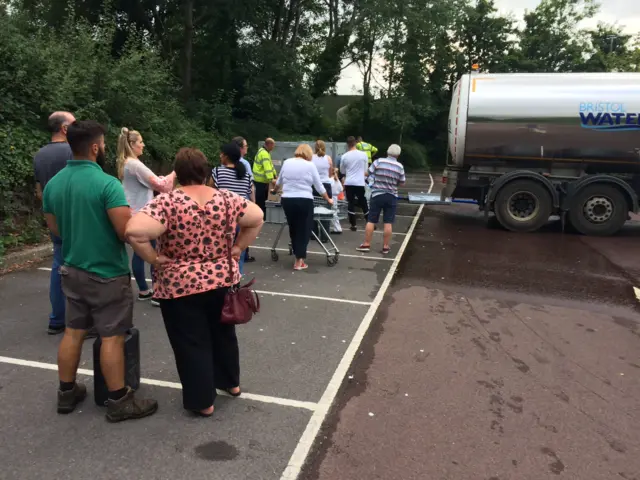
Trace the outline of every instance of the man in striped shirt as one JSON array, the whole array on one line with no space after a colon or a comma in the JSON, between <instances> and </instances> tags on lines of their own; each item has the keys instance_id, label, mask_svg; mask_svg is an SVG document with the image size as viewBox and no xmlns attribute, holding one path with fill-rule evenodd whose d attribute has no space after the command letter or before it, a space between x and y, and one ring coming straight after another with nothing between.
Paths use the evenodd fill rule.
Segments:
<instances>
[{"instance_id":1,"label":"man in striped shirt","mask_svg":"<svg viewBox=\"0 0 640 480\"><path fill-rule=\"evenodd\" d=\"M371 248L371 242L376 224L378 223L381 211L383 214L384 232L382 253L387 255L390 251L390 242L392 234L392 226L395 220L398 192L398 186L402 186L406 182L404 167L398 160L401 150L400 145L392 144L387 151L387 158L376 159L368 169L367 176L372 178L371 187L372 191L364 241L356 250L363 252L369 252Z\"/></svg>"}]
</instances>

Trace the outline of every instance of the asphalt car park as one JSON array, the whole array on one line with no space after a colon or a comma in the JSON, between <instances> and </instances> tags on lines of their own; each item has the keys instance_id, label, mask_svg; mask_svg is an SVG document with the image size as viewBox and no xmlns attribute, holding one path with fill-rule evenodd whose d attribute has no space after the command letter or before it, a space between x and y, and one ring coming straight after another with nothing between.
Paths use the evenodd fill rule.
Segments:
<instances>
[{"instance_id":1,"label":"asphalt car park","mask_svg":"<svg viewBox=\"0 0 640 480\"><path fill-rule=\"evenodd\" d=\"M266 224L251 251L257 262L246 265L246 276L255 278L262 305L260 314L249 324L238 328L243 396L237 399L220 396L212 419L193 418L182 409L180 383L159 310L145 302L137 302L133 320L141 335L142 394L155 397L161 406L156 416L115 425L105 422L103 408L96 406L91 396L70 416L55 414L57 336L46 336L50 262L0 278L0 445L0 479L64 478L71 479L128 477L139 479L187 478L262 479L296 478L341 383L348 377L348 368L392 278L422 209L414 205L400 205L389 256L381 255L382 229L375 234L371 252L362 255L354 249L363 240L363 231L351 232L344 221L342 235L331 235L340 252L338 265L327 267L326 255L317 242L311 241L307 272L292 272L293 259L288 255L286 228L278 247L279 261L272 261L271 252L279 225ZM78 377L92 393L92 340L86 340Z\"/></svg>"}]
</instances>

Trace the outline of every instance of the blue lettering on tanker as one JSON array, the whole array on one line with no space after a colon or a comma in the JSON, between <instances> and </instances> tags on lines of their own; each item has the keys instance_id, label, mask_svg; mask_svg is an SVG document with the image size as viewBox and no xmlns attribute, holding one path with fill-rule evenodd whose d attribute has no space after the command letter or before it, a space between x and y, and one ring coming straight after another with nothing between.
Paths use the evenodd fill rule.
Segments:
<instances>
[{"instance_id":1,"label":"blue lettering on tanker","mask_svg":"<svg viewBox=\"0 0 640 480\"><path fill-rule=\"evenodd\" d=\"M581 126L586 129L601 131L640 131L640 114L636 113L627 113L625 106L621 103L601 102L584 102L580 104L580 112Z\"/></svg>"}]
</instances>

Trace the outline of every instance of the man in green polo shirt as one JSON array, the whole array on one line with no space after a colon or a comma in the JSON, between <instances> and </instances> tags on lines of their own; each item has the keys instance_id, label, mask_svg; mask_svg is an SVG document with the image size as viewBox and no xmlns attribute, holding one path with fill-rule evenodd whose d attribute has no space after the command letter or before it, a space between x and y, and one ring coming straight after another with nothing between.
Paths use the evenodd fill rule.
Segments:
<instances>
[{"instance_id":1,"label":"man in green polo shirt","mask_svg":"<svg viewBox=\"0 0 640 480\"><path fill-rule=\"evenodd\" d=\"M93 121L78 121L68 126L67 137L74 158L47 184L43 193L43 208L48 225L53 234L63 238L63 265L59 270L62 280L62 287L67 299L65 333L59 347L58 362L60 385L58 393L58 413L71 413L86 396L86 386L76 382L76 374L87 330L94 327L102 338L100 364L109 392L107 419L112 422L145 417L156 412L158 403L154 400L137 398L132 389L125 385L125 367L124 348L125 334L132 327L133 307L129 261L124 242L124 232L131 213L120 181L102 171L105 158L104 127Z\"/></svg>"}]
</instances>

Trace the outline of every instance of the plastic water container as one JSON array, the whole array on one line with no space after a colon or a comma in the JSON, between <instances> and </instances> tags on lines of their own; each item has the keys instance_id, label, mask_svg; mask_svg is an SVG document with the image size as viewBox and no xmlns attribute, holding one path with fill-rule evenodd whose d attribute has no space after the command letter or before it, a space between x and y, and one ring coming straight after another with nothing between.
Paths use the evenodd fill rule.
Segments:
<instances>
[{"instance_id":1,"label":"plastic water container","mask_svg":"<svg viewBox=\"0 0 640 480\"><path fill-rule=\"evenodd\" d=\"M266 223L282 224L287 223L285 214L281 204L279 203L266 201Z\"/></svg>"},{"instance_id":2,"label":"plastic water container","mask_svg":"<svg viewBox=\"0 0 640 480\"><path fill-rule=\"evenodd\" d=\"M135 328L131 328L126 335L125 342L125 385L130 387L134 390L139 389L141 376L140 365L140 352L139 331ZM102 340L99 336L95 341L93 347L94 387L94 391L95 403L99 406L106 406L108 398L108 390L100 365L100 352Z\"/></svg>"}]
</instances>

